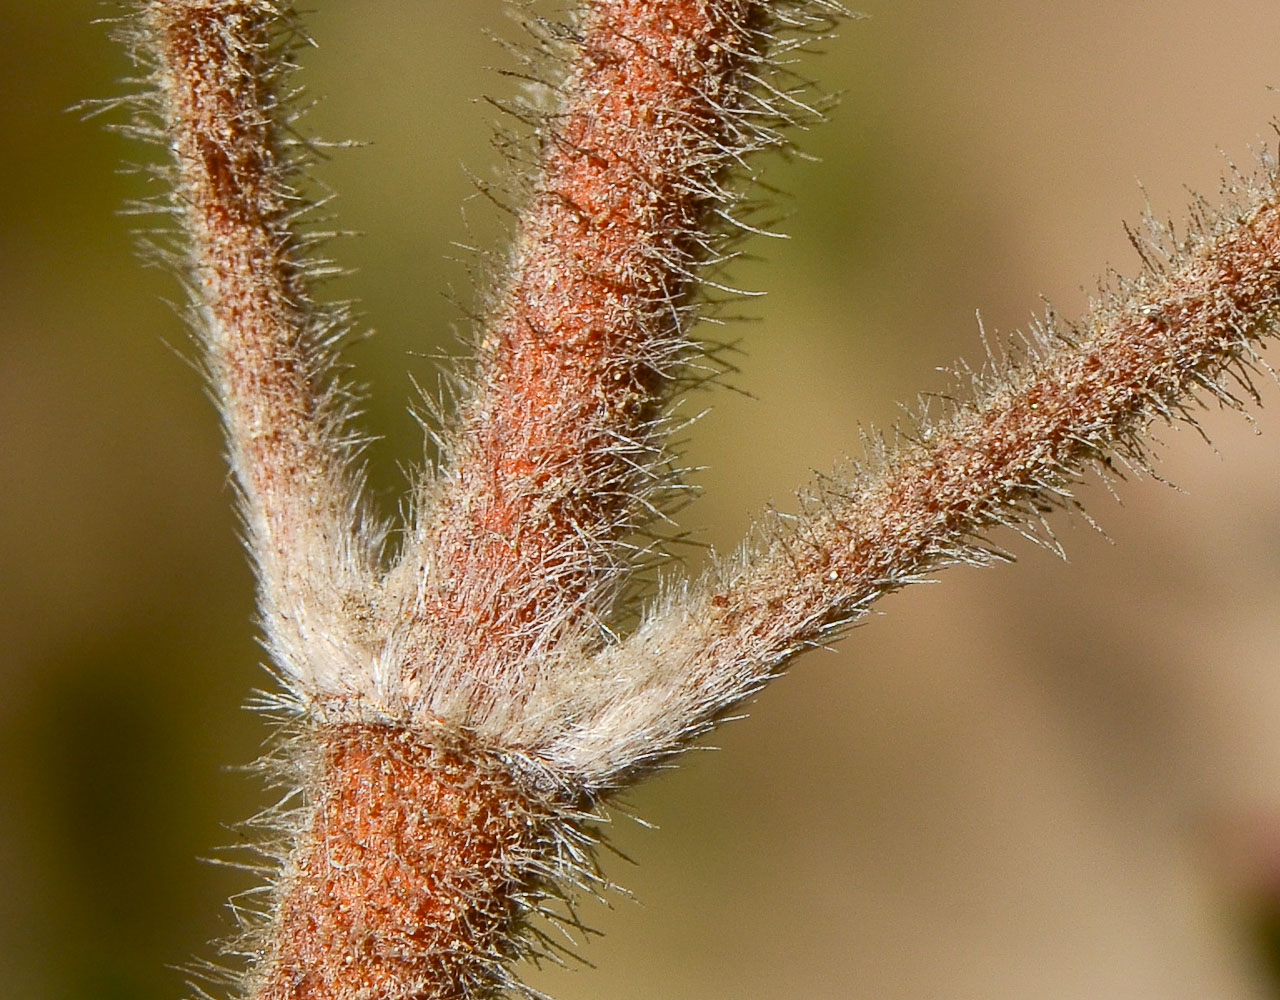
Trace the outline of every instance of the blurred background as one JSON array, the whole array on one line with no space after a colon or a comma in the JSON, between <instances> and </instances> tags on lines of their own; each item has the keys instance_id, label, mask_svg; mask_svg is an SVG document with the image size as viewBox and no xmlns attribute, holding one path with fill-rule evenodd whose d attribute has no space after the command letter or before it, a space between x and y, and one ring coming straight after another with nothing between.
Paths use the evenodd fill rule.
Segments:
<instances>
[{"instance_id":1,"label":"blurred background","mask_svg":"<svg viewBox=\"0 0 1280 1000\"><path fill-rule=\"evenodd\" d=\"M891 599L834 653L810 653L702 754L636 791L616 820L607 873L635 894L583 912L603 934L580 949L589 967L534 973L533 984L564 1000L654 998L1257 998L1278 995L1280 871L1280 390L1267 381L1256 426L1213 408L1203 414L1212 449L1188 428L1159 428L1162 476L1119 484L1123 506L1092 482L1082 492L1110 541L1079 519L1057 519L1068 562L1005 537L1020 562L986 571L958 570ZM188 364L186 334L165 300L180 296L173 276L138 265L120 204L145 188L118 165L152 155L65 110L77 100L118 94L129 64L93 19L111 11L90 0L37 4L0 0L0 456L0 984L6 996L75 1000L177 998L182 965L230 926L224 902L247 878L195 860L236 839L229 825L267 802L255 780L233 770L258 754L265 728L239 706L264 679L252 634L251 581L237 541L216 418ZM758 510L858 446L858 427L892 423L900 402L949 385L940 368L982 356L974 310L992 335L1011 333L1047 302L1075 317L1107 266L1131 273L1137 263L1121 229L1150 201L1159 216L1181 218L1190 190L1214 197L1227 159L1247 164L1280 107L1280 6L1268 0L1197 3L862 0L870 19L850 24L802 69L845 96L829 122L799 140L818 161L768 162L792 240L753 244L732 278L770 294L747 305L755 320L716 334L739 340L737 388L687 400L690 413L711 405L688 449L706 496L681 516L702 541L730 548ZM370 337L347 354L371 392L375 482L388 509L421 448L410 377L432 385L431 354L452 349L462 304L474 301L463 245L498 246L502 223L467 178L497 171L487 96L511 96L507 56L487 36L519 37L499 1L318 3L302 78L320 102L308 124L320 136L369 142L322 165L344 227L365 233L334 248L354 273L332 292L360 299Z\"/></svg>"}]
</instances>

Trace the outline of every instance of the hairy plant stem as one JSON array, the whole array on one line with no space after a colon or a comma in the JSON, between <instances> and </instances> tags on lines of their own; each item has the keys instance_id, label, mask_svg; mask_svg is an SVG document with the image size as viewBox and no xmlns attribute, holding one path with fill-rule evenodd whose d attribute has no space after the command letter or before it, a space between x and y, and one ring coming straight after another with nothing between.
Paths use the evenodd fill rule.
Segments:
<instances>
[{"instance_id":1,"label":"hairy plant stem","mask_svg":"<svg viewBox=\"0 0 1280 1000\"><path fill-rule=\"evenodd\" d=\"M446 999L473 995L507 979L505 967L515 956L513 928L544 890L534 858L554 857L566 806L523 790L500 761L485 758L448 735L381 726L339 725L309 731L314 772L307 780L314 793L296 848L285 864L263 960L253 972L251 994L258 1000L328 1000L339 997Z\"/></svg>"},{"instance_id":2,"label":"hairy plant stem","mask_svg":"<svg viewBox=\"0 0 1280 1000\"><path fill-rule=\"evenodd\" d=\"M367 647L360 608L369 606L380 533L365 529L358 480L351 470L354 448L347 426L349 403L334 377L329 341L344 330L343 310L317 306L310 293L312 263L295 225L305 205L290 181L307 152L281 136L290 114L279 93L294 25L270 4L224 0L170 0L145 4L140 13L141 56L153 70L156 114L173 153L174 208L183 220L192 276L193 322L205 344L205 360L224 421L230 463L240 490L248 547L256 563L262 611L272 624L267 636L276 665L291 678L332 674Z\"/></svg>"},{"instance_id":3,"label":"hairy plant stem","mask_svg":"<svg viewBox=\"0 0 1280 1000\"><path fill-rule=\"evenodd\" d=\"M662 482L661 408L689 350L682 336L689 296L708 254L707 218L723 164L715 150L731 144L726 110L740 104L747 57L758 58L760 5L746 1L712 3L631 1L593 5L582 21L579 55L544 141L540 177L521 218L511 271L482 334L473 391L457 417L444 474L418 540L405 551L406 569L421 576L414 614L444 634L423 640L503 688L531 651L553 639L556 624L607 618L623 570L615 544L650 515L640 502Z\"/></svg>"},{"instance_id":4,"label":"hairy plant stem","mask_svg":"<svg viewBox=\"0 0 1280 1000\"><path fill-rule=\"evenodd\" d=\"M543 32L570 50L555 111L534 113L540 157L510 259L478 332L474 373L462 377L458 412L445 420L441 470L419 477L400 552L383 566L384 530L364 516L348 400L332 356L346 313L314 303L309 287L322 271L298 222L306 207L292 180L310 153L292 134L283 78L300 35L292 12L266 0L147 0L134 20L136 54L151 73L152 91L134 126L165 136L173 155L171 213L181 220L194 314L224 423L259 581L262 627L283 689L275 706L301 735L282 745L303 803L282 831L286 842L266 910L231 949L249 958L235 988L256 1000L452 1000L519 988L511 965L545 947L534 916L573 920L558 902L599 882L590 844L598 804L681 751L809 646L830 640L882 595L950 564L1001 557L983 535L998 524L1034 533L1089 466L1144 465L1143 436L1153 421L1185 418L1197 394L1234 406L1280 316L1280 211L1274 162L1234 186L1222 211L1204 209L1186 237L1137 240L1148 270L1107 295L1078 329L1047 320L1025 354L976 380L974 400L874 457L870 467L821 481L805 492L796 517L767 516L752 541L696 582L670 582L624 636L617 605L643 552L635 537L660 510L676 479L667 408L699 352L687 335L706 271L719 265L746 198L731 174L750 153L786 145L779 128L815 116L779 56L828 28L839 10L825 0L589 0L572 23Z\"/></svg>"},{"instance_id":5,"label":"hairy plant stem","mask_svg":"<svg viewBox=\"0 0 1280 1000\"><path fill-rule=\"evenodd\" d=\"M1272 374L1260 355L1280 325L1280 202L1273 163L1256 186L1242 181L1241 207L1207 217L1180 243L1149 243L1143 249L1149 261L1168 261L1108 295L1080 327L1063 328L1051 316L1020 363L997 363L950 419L920 426L902 445L875 458L872 469L821 479L803 494L800 517L773 517L758 528L762 537L713 569L699 585L656 609L630 637L605 652L606 676L633 678L630 690L611 692L617 704L646 705L648 687L664 692L651 718L641 723L649 747L664 730L672 750L687 739L690 717L709 727L718 714L766 682L800 650L829 641L864 615L878 598L952 564L985 564L1004 555L985 536L992 528L1005 525L1051 542L1044 516L1056 508L1076 506L1070 489L1090 465L1111 476L1123 465L1146 468L1145 435L1152 422L1182 420L1192 424L1198 395L1238 410L1258 399L1250 381L1255 373ZM613 735L610 747L578 746L606 772L640 756ZM584 700L605 706L604 691L583 693Z\"/></svg>"}]
</instances>

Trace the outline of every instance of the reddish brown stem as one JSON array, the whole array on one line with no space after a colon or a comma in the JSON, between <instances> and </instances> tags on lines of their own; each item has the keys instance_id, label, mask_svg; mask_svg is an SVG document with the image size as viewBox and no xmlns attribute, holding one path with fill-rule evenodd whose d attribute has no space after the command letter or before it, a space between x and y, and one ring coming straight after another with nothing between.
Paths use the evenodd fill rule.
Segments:
<instances>
[{"instance_id":1,"label":"reddish brown stem","mask_svg":"<svg viewBox=\"0 0 1280 1000\"><path fill-rule=\"evenodd\" d=\"M540 179L520 225L511 273L479 346L477 387L457 420L444 486L421 541L407 556L410 572L419 573L424 549L434 555L416 613L434 624L426 645L500 686L533 648L548 645L560 627L607 614L620 579L618 541L649 516L647 507L664 473L661 439L654 426L686 354L682 327L694 276L708 256L708 207L723 195L715 188L727 147L740 146L731 113L741 99L741 74L758 42L751 27L764 5L743 0L608 0L591 4L584 19L580 49L564 101L545 138Z\"/></svg>"},{"instance_id":2,"label":"reddish brown stem","mask_svg":"<svg viewBox=\"0 0 1280 1000\"><path fill-rule=\"evenodd\" d=\"M838 487L819 494L821 509L800 532L773 545L771 551L714 601L719 606L737 609L726 623L730 629L766 627L746 624L752 617L801 614L804 607L830 609L793 639L803 642L818 637L830 622L864 606L878 594L966 555L972 558L978 534L997 524L1024 523L1071 497L1068 489L1087 463L1109 463L1110 454L1143 466L1146 430L1151 421L1184 416L1195 394L1206 394L1235 408L1243 405L1224 384L1235 377L1248 394L1249 361L1274 333L1280 314L1280 208L1274 189L1265 192L1266 201L1244 210L1161 275L1152 275L1124 290L1124 302L1104 304L1085 330L1049 333L1048 354L998 384L985 399L963 408L951 422L926 430L921 445L903 450L880 477L845 496Z\"/></svg>"},{"instance_id":3,"label":"reddish brown stem","mask_svg":"<svg viewBox=\"0 0 1280 1000\"><path fill-rule=\"evenodd\" d=\"M479 369L447 436L442 480L419 490L419 509L396 570L378 579L371 559L378 539L360 531L358 495L324 345L324 314L310 302L296 234L277 90L283 13L267 0L152 0L142 14L191 247L208 354L259 569L268 641L308 732L302 782L307 801L246 981L255 1000L457 1000L508 986L511 961L528 951L528 913L564 884L594 877L577 807L632 781L763 684L797 652L829 637L881 595L950 563L990 559L980 534L995 524L1032 521L1067 492L1084 467L1114 453L1141 463L1140 437L1150 420L1174 416L1197 389L1233 402L1219 382L1232 364L1243 365L1280 317L1280 222L1274 169L1237 215L1212 219L1188 246L1170 249L1168 270L1129 284L1079 334L1046 336L1041 357L999 373L977 401L868 473L813 489L797 518L770 520L761 542L697 587L658 604L630 638L614 640L604 621L625 581L626 543L660 500L668 466L661 435L662 412L691 350L684 338L697 273L714 262L712 215L733 204L720 175L747 151L778 142L756 114L775 115L754 72L784 11L812 26L825 5L747 0L593 0L586 9L562 104L543 139L540 175L520 225L512 265L478 347Z\"/></svg>"},{"instance_id":4,"label":"reddish brown stem","mask_svg":"<svg viewBox=\"0 0 1280 1000\"><path fill-rule=\"evenodd\" d=\"M299 520L292 511L327 473L329 457L316 439L320 395L306 356L305 317L298 309L306 295L285 222L287 206L278 187L280 154L275 135L277 124L267 113L272 94L264 93L269 39L266 23L248 29L230 22L244 15L229 3L168 3L152 10L166 86L165 93L181 190L185 196L202 299L208 312L214 372L222 387L237 466L250 505L260 511L272 549L283 555L295 542Z\"/></svg>"},{"instance_id":5,"label":"reddish brown stem","mask_svg":"<svg viewBox=\"0 0 1280 1000\"><path fill-rule=\"evenodd\" d=\"M383 727L350 725L322 728L312 733L316 772L308 783L318 790L297 847L284 872L266 958L255 974L255 1000L443 1000L473 995L477 988L501 980L515 949L512 924L524 913L520 901L538 893L530 860L548 837L549 816L497 764L487 767L471 753L442 746L439 736Z\"/></svg>"}]
</instances>

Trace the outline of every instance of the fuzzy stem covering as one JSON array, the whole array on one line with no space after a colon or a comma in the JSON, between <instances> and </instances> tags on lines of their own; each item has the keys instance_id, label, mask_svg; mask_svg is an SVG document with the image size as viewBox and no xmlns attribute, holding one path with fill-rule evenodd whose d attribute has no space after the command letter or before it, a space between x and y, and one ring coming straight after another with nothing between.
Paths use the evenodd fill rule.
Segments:
<instances>
[{"instance_id":1,"label":"fuzzy stem covering","mask_svg":"<svg viewBox=\"0 0 1280 1000\"><path fill-rule=\"evenodd\" d=\"M758 527L758 537L692 587L684 584L658 604L632 636L603 653L599 687L581 694L601 715L581 732L608 732L608 748L577 739L560 749L593 768L607 762L598 779L607 785L643 761L661 759L773 676L800 650L829 641L864 615L878 598L952 564L985 564L1004 555L984 534L1002 524L1051 543L1044 515L1056 508L1076 506L1070 489L1090 465L1110 475L1113 461L1144 469L1146 431L1154 421L1193 420L1197 395L1237 409L1257 398L1250 379L1255 371L1271 372L1259 355L1280 324L1280 202L1276 164L1271 161L1257 179L1241 179L1226 194L1236 207L1204 214L1181 242L1160 233L1136 242L1148 266L1147 274L1106 294L1083 325L1065 328L1051 316L1028 342L1024 358L994 364L949 419L919 427L897 450L882 449L871 468L823 478L803 493L800 517L771 516Z\"/></svg>"},{"instance_id":2,"label":"fuzzy stem covering","mask_svg":"<svg viewBox=\"0 0 1280 1000\"><path fill-rule=\"evenodd\" d=\"M571 896L601 887L590 842L602 801L680 751L783 669L797 652L833 638L885 594L948 565L1003 558L984 533L1001 524L1041 537L1044 515L1074 502L1070 489L1089 467L1145 466L1143 438L1152 421L1186 419L1197 395L1239 407L1280 317L1280 198L1274 161L1232 184L1222 211L1199 206L1189 235L1134 238L1147 269L1105 296L1078 328L1047 319L1015 360L993 361L964 404L875 451L867 468L841 472L804 490L796 516L767 515L741 550L694 582L669 579L627 635L635 610L619 606L650 546L642 534L678 488L676 460L667 449L672 399L708 359L687 331L750 203L740 167L749 154L786 145L782 127L817 117L784 55L828 30L840 9L825 0L587 0L567 24L538 23L539 45L564 57L552 109L523 109L539 151L511 253L478 326L473 370L460 376L458 410L443 421L441 467L417 479L399 551L383 560L385 532L364 515L348 399L332 354L347 314L314 301L309 287L328 267L313 257L296 173L309 162L283 82L301 34L292 11L265 0L147 0L130 26L149 87L130 127L169 146L169 200L211 384L221 409L259 583L262 625L282 690L272 705L298 733L278 750L300 805L265 817L281 837L266 907L228 949L247 959L234 987L255 1000L452 1000L519 988L512 963L551 947L538 929L543 919L572 924Z\"/></svg>"},{"instance_id":3,"label":"fuzzy stem covering","mask_svg":"<svg viewBox=\"0 0 1280 1000\"><path fill-rule=\"evenodd\" d=\"M307 735L314 773L305 780L316 790L299 836L281 876L274 917L251 991L256 1000L328 1000L340 997L376 997L382 1000L452 1000L507 978L506 965L525 950L518 929L522 916L539 906L555 879L573 874L548 868L572 839L572 828L565 826L566 805L519 785L501 760L487 760L443 734L375 726L344 725L321 728Z\"/></svg>"},{"instance_id":4,"label":"fuzzy stem covering","mask_svg":"<svg viewBox=\"0 0 1280 1000\"><path fill-rule=\"evenodd\" d=\"M540 181L522 217L511 274L480 340L475 389L456 420L444 481L421 540L405 557L428 551L417 616L446 633L430 641L441 654L501 687L532 651L554 639L558 624L607 614L617 569L616 541L634 528L640 503L661 481L662 454L655 423L688 349L682 327L695 272L707 258L706 207L719 199L716 182L727 147L737 147L727 109L740 104L744 66L757 59L756 4L630 1L593 6L584 19L580 55L559 110L545 137ZM489 637L482 649L474 647L477 630Z\"/></svg>"},{"instance_id":5,"label":"fuzzy stem covering","mask_svg":"<svg viewBox=\"0 0 1280 1000\"><path fill-rule=\"evenodd\" d=\"M309 240L298 232L298 218L307 208L292 179L310 155L304 145L284 139L292 113L280 94L297 30L291 16L271 4L246 0L165 0L144 5L135 26L139 59L150 70L154 91L140 113L141 128L166 136L173 155L171 213L179 215L193 284L192 323L205 345L205 361L225 426L230 462L240 489L248 546L257 566L262 609L275 665L306 699L317 685L338 686L349 662L367 647L357 609L368 604L380 532L364 528L346 394L335 379L331 344L346 328L344 309L317 305L309 292L314 274L324 269L308 256Z\"/></svg>"},{"instance_id":6,"label":"fuzzy stem covering","mask_svg":"<svg viewBox=\"0 0 1280 1000\"><path fill-rule=\"evenodd\" d=\"M612 636L611 618L639 554L635 536L665 505L678 480L665 446L666 406L700 352L685 333L699 306L700 277L723 257L730 209L744 199L726 174L750 153L784 144L781 126L812 111L762 79L773 75L787 31L794 41L826 31L835 9L824 4L736 0L612 0L585 5L554 112L527 114L539 123L540 166L520 219L508 275L500 285L479 334L475 371L464 376L463 400L443 436L443 469L439 480L424 484L415 531L405 547L390 586L407 603L402 696L435 714L484 728L510 725L511 686L549 680L565 650L594 649Z\"/></svg>"}]
</instances>

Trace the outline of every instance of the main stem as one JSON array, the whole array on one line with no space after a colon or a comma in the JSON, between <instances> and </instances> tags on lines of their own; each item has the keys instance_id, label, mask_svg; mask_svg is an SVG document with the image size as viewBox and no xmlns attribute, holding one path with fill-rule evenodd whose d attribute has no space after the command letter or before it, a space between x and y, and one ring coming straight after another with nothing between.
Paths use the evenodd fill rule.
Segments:
<instances>
[{"instance_id":1,"label":"main stem","mask_svg":"<svg viewBox=\"0 0 1280 1000\"><path fill-rule=\"evenodd\" d=\"M535 859L555 850L557 805L524 791L498 760L485 761L447 735L380 726L348 725L322 728L305 736L314 793L299 840L282 873L274 915L250 983L253 1000L452 1000L484 993L510 978L506 967L521 951L512 929L543 892Z\"/></svg>"}]
</instances>

